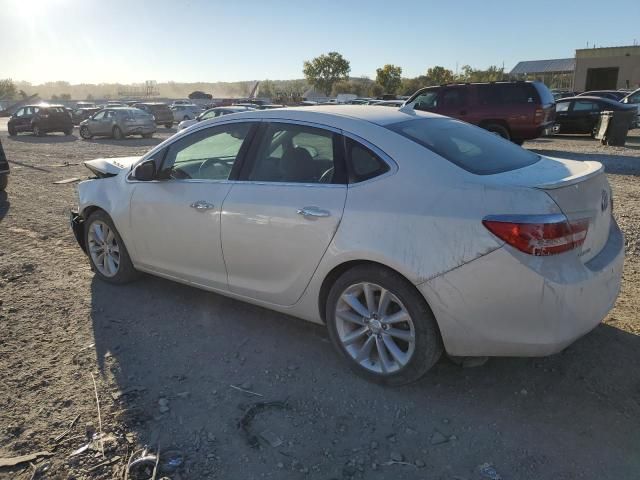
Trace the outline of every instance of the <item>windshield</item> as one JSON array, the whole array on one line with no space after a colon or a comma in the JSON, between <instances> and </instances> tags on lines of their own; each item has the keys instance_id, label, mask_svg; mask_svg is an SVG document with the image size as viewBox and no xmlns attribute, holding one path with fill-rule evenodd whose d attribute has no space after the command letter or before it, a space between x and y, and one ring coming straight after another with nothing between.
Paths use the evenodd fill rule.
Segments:
<instances>
[{"instance_id":1,"label":"windshield","mask_svg":"<svg viewBox=\"0 0 640 480\"><path fill-rule=\"evenodd\" d=\"M421 118L388 125L387 128L423 146L467 171L479 175L487 175L505 172L525 167L536 163L541 157L487 131L460 121L446 118Z\"/></svg>"}]
</instances>

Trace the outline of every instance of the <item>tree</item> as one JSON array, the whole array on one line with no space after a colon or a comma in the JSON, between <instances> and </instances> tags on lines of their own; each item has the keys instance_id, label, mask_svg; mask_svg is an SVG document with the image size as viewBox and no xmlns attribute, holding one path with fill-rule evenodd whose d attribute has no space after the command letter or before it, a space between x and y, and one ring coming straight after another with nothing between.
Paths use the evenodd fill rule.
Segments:
<instances>
[{"instance_id":1,"label":"tree","mask_svg":"<svg viewBox=\"0 0 640 480\"><path fill-rule=\"evenodd\" d=\"M55 94L51 96L51 101L55 102L59 100L59 99L58 95L55 95Z\"/></svg>"},{"instance_id":2,"label":"tree","mask_svg":"<svg viewBox=\"0 0 640 480\"><path fill-rule=\"evenodd\" d=\"M310 61L305 61L303 65L303 72L308 82L318 90L328 95L331 93L333 85L340 80L346 80L350 71L350 63L339 52L329 52L313 59Z\"/></svg>"},{"instance_id":3,"label":"tree","mask_svg":"<svg viewBox=\"0 0 640 480\"><path fill-rule=\"evenodd\" d=\"M0 99L13 99L17 95L17 91L16 87L14 83L11 79L0 79Z\"/></svg>"},{"instance_id":4,"label":"tree","mask_svg":"<svg viewBox=\"0 0 640 480\"><path fill-rule=\"evenodd\" d=\"M453 82L455 78L452 71L441 66L435 66L427 70L426 76L430 85L440 85Z\"/></svg>"},{"instance_id":5,"label":"tree","mask_svg":"<svg viewBox=\"0 0 640 480\"><path fill-rule=\"evenodd\" d=\"M403 78L401 83L400 90L400 95L411 95L421 88L429 84L428 80L426 76L421 76L413 78Z\"/></svg>"},{"instance_id":6,"label":"tree","mask_svg":"<svg viewBox=\"0 0 640 480\"><path fill-rule=\"evenodd\" d=\"M89 93L86 97L86 101L93 101L94 99L93 95Z\"/></svg>"},{"instance_id":7,"label":"tree","mask_svg":"<svg viewBox=\"0 0 640 480\"><path fill-rule=\"evenodd\" d=\"M385 93L395 93L401 85L402 79L402 68L391 64L387 64L383 67L376 70L376 82L383 87Z\"/></svg>"},{"instance_id":8,"label":"tree","mask_svg":"<svg viewBox=\"0 0 640 480\"><path fill-rule=\"evenodd\" d=\"M59 99L63 101L70 101L71 99L71 94L67 93L64 93L59 95Z\"/></svg>"},{"instance_id":9,"label":"tree","mask_svg":"<svg viewBox=\"0 0 640 480\"><path fill-rule=\"evenodd\" d=\"M382 96L384 93L384 89L380 84L374 83L370 86L369 92L369 96L375 98Z\"/></svg>"}]
</instances>

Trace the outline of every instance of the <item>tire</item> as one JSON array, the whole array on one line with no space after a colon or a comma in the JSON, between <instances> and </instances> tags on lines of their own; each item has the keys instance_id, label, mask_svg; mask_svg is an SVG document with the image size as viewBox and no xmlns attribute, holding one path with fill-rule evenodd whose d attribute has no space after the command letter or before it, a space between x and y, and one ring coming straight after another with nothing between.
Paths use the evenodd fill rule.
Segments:
<instances>
[{"instance_id":1,"label":"tire","mask_svg":"<svg viewBox=\"0 0 640 480\"><path fill-rule=\"evenodd\" d=\"M8 174L0 174L0 191L5 191L7 187L8 183Z\"/></svg>"},{"instance_id":2,"label":"tire","mask_svg":"<svg viewBox=\"0 0 640 480\"><path fill-rule=\"evenodd\" d=\"M437 362L443 351L443 344L435 318L425 300L412 284L396 272L378 265L364 265L354 267L340 276L331 288L326 302L326 320L330 338L335 348L357 374L373 382L393 386L404 385L418 380ZM344 295L356 295L362 306L366 305L364 289L359 286L367 284L374 292L371 297L375 306L382 296L377 293L387 290L393 299L389 301L386 310L380 317L372 313L368 318L356 313L344 300ZM389 339L393 340L397 352L407 355L403 362L399 361L384 346ZM385 319L396 314L400 315L402 311L409 316L409 322L399 321L385 326ZM372 346L368 357L360 361L356 361L357 354L362 353L368 341ZM378 344L382 345L383 355L393 362L384 371L382 358L378 354ZM413 340L413 347L409 341L395 339L398 334L407 335ZM345 346L345 338L356 335L358 340ZM345 315L349 315L350 320L345 321ZM343 315L336 315L339 310Z\"/></svg>"},{"instance_id":3,"label":"tire","mask_svg":"<svg viewBox=\"0 0 640 480\"><path fill-rule=\"evenodd\" d=\"M123 241L108 214L102 210L96 210L89 216L85 222L84 238L91 267L97 277L106 282L116 284L124 284L132 281L139 277L139 273L135 270ZM94 225L98 226L104 234L105 227L112 233L105 238L105 244L112 249L116 246L119 254L115 255L113 250L111 256L113 263L108 262L97 266L103 246L99 244L99 238L93 229ZM109 271L115 264L115 274L113 270Z\"/></svg>"},{"instance_id":4,"label":"tire","mask_svg":"<svg viewBox=\"0 0 640 480\"><path fill-rule=\"evenodd\" d=\"M40 128L39 125L35 124L32 127L32 129L34 136L40 137L43 136L43 133Z\"/></svg>"},{"instance_id":5,"label":"tire","mask_svg":"<svg viewBox=\"0 0 640 480\"><path fill-rule=\"evenodd\" d=\"M72 135L73 131L73 128L65 130L62 132L67 136L68 136Z\"/></svg>"},{"instance_id":6,"label":"tire","mask_svg":"<svg viewBox=\"0 0 640 480\"><path fill-rule=\"evenodd\" d=\"M80 135L82 138L87 140L92 138L93 136L86 125L85 125L81 127L79 131Z\"/></svg>"},{"instance_id":7,"label":"tire","mask_svg":"<svg viewBox=\"0 0 640 480\"><path fill-rule=\"evenodd\" d=\"M185 115L183 118L183 121L189 120L190 119L189 116Z\"/></svg>"},{"instance_id":8,"label":"tire","mask_svg":"<svg viewBox=\"0 0 640 480\"><path fill-rule=\"evenodd\" d=\"M173 124L171 123L167 123L163 126L165 126L165 128L170 129L168 128L172 128Z\"/></svg>"},{"instance_id":9,"label":"tire","mask_svg":"<svg viewBox=\"0 0 640 480\"><path fill-rule=\"evenodd\" d=\"M149 139L153 137L153 133L145 133L147 134L142 134L142 137L146 139Z\"/></svg>"},{"instance_id":10,"label":"tire","mask_svg":"<svg viewBox=\"0 0 640 480\"><path fill-rule=\"evenodd\" d=\"M521 139L511 139L512 142L517 145L522 146L524 144L525 140Z\"/></svg>"},{"instance_id":11,"label":"tire","mask_svg":"<svg viewBox=\"0 0 640 480\"><path fill-rule=\"evenodd\" d=\"M122 130L118 126L114 126L112 132L112 137L117 140L121 140L125 138L124 137Z\"/></svg>"},{"instance_id":12,"label":"tire","mask_svg":"<svg viewBox=\"0 0 640 480\"><path fill-rule=\"evenodd\" d=\"M493 133L498 135L507 140L511 140L511 137L509 132L508 129L501 125L497 124L488 124L482 127Z\"/></svg>"},{"instance_id":13,"label":"tire","mask_svg":"<svg viewBox=\"0 0 640 480\"><path fill-rule=\"evenodd\" d=\"M17 134L17 132L14 127L8 127L8 135L11 136L16 136Z\"/></svg>"}]
</instances>

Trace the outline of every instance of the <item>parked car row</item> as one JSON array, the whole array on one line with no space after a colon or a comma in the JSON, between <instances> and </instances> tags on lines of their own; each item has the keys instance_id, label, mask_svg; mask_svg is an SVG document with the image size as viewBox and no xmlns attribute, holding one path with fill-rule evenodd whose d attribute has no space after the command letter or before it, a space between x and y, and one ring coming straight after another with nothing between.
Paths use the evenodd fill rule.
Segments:
<instances>
[{"instance_id":1,"label":"parked car row","mask_svg":"<svg viewBox=\"0 0 640 480\"><path fill-rule=\"evenodd\" d=\"M595 138L597 128L602 111L623 111L636 110L636 105L628 105L609 98L594 96L580 95L575 97L564 98L556 101L556 120L554 128L554 133L585 134L589 134Z\"/></svg>"},{"instance_id":2,"label":"parked car row","mask_svg":"<svg viewBox=\"0 0 640 480\"><path fill-rule=\"evenodd\" d=\"M72 119L63 105L40 104L36 105L29 105L19 108L10 118L7 125L8 132L11 137L23 132L31 132L37 136L41 136L47 133L54 132L61 132L67 135L71 135L73 130L73 124Z\"/></svg>"},{"instance_id":3,"label":"parked car row","mask_svg":"<svg viewBox=\"0 0 640 480\"><path fill-rule=\"evenodd\" d=\"M90 139L95 136L107 136L116 139L121 139L130 135L140 135L144 138L151 138L156 130L156 124L154 116L138 108L126 107L114 107L103 109L91 117L81 122L79 130L80 136L84 139Z\"/></svg>"}]
</instances>

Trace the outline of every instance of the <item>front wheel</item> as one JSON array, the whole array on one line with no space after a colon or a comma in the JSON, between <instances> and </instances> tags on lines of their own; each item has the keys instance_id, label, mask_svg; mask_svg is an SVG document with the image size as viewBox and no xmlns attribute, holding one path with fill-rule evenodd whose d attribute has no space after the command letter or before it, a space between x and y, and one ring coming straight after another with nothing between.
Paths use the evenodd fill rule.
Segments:
<instances>
[{"instance_id":1,"label":"front wheel","mask_svg":"<svg viewBox=\"0 0 640 480\"><path fill-rule=\"evenodd\" d=\"M368 265L353 268L339 277L330 290L326 306L326 317L329 335L334 346L358 374L375 382L390 385L402 385L418 380L437 362L443 351L442 340L433 314L422 296L411 283L395 272L380 266Z\"/></svg>"},{"instance_id":2,"label":"front wheel","mask_svg":"<svg viewBox=\"0 0 640 480\"><path fill-rule=\"evenodd\" d=\"M32 128L32 129L34 136L35 136L39 137L43 135L43 133L39 125L35 124L34 124Z\"/></svg>"},{"instance_id":3,"label":"front wheel","mask_svg":"<svg viewBox=\"0 0 640 480\"><path fill-rule=\"evenodd\" d=\"M73 129L71 128L72 129L67 129L63 131L64 135L68 136L72 135Z\"/></svg>"},{"instance_id":4,"label":"front wheel","mask_svg":"<svg viewBox=\"0 0 640 480\"><path fill-rule=\"evenodd\" d=\"M142 137L146 139L149 139L153 137L153 133L144 133L146 134L142 134Z\"/></svg>"},{"instance_id":5,"label":"front wheel","mask_svg":"<svg viewBox=\"0 0 640 480\"><path fill-rule=\"evenodd\" d=\"M16 132L15 127L9 126L8 128L8 132L9 136L16 136L17 134L17 130Z\"/></svg>"},{"instance_id":6,"label":"front wheel","mask_svg":"<svg viewBox=\"0 0 640 480\"><path fill-rule=\"evenodd\" d=\"M92 136L87 126L82 126L79 131L80 135L83 139L87 139L87 140L92 138Z\"/></svg>"},{"instance_id":7,"label":"front wheel","mask_svg":"<svg viewBox=\"0 0 640 480\"><path fill-rule=\"evenodd\" d=\"M85 243L92 268L99 278L107 282L117 284L124 284L136 279L138 274L131 261L126 248L110 217L103 210L97 210L90 215L85 223Z\"/></svg>"},{"instance_id":8,"label":"front wheel","mask_svg":"<svg viewBox=\"0 0 640 480\"><path fill-rule=\"evenodd\" d=\"M117 140L122 140L124 137L122 130L117 126L116 125L113 129L112 134L113 138Z\"/></svg>"}]
</instances>

